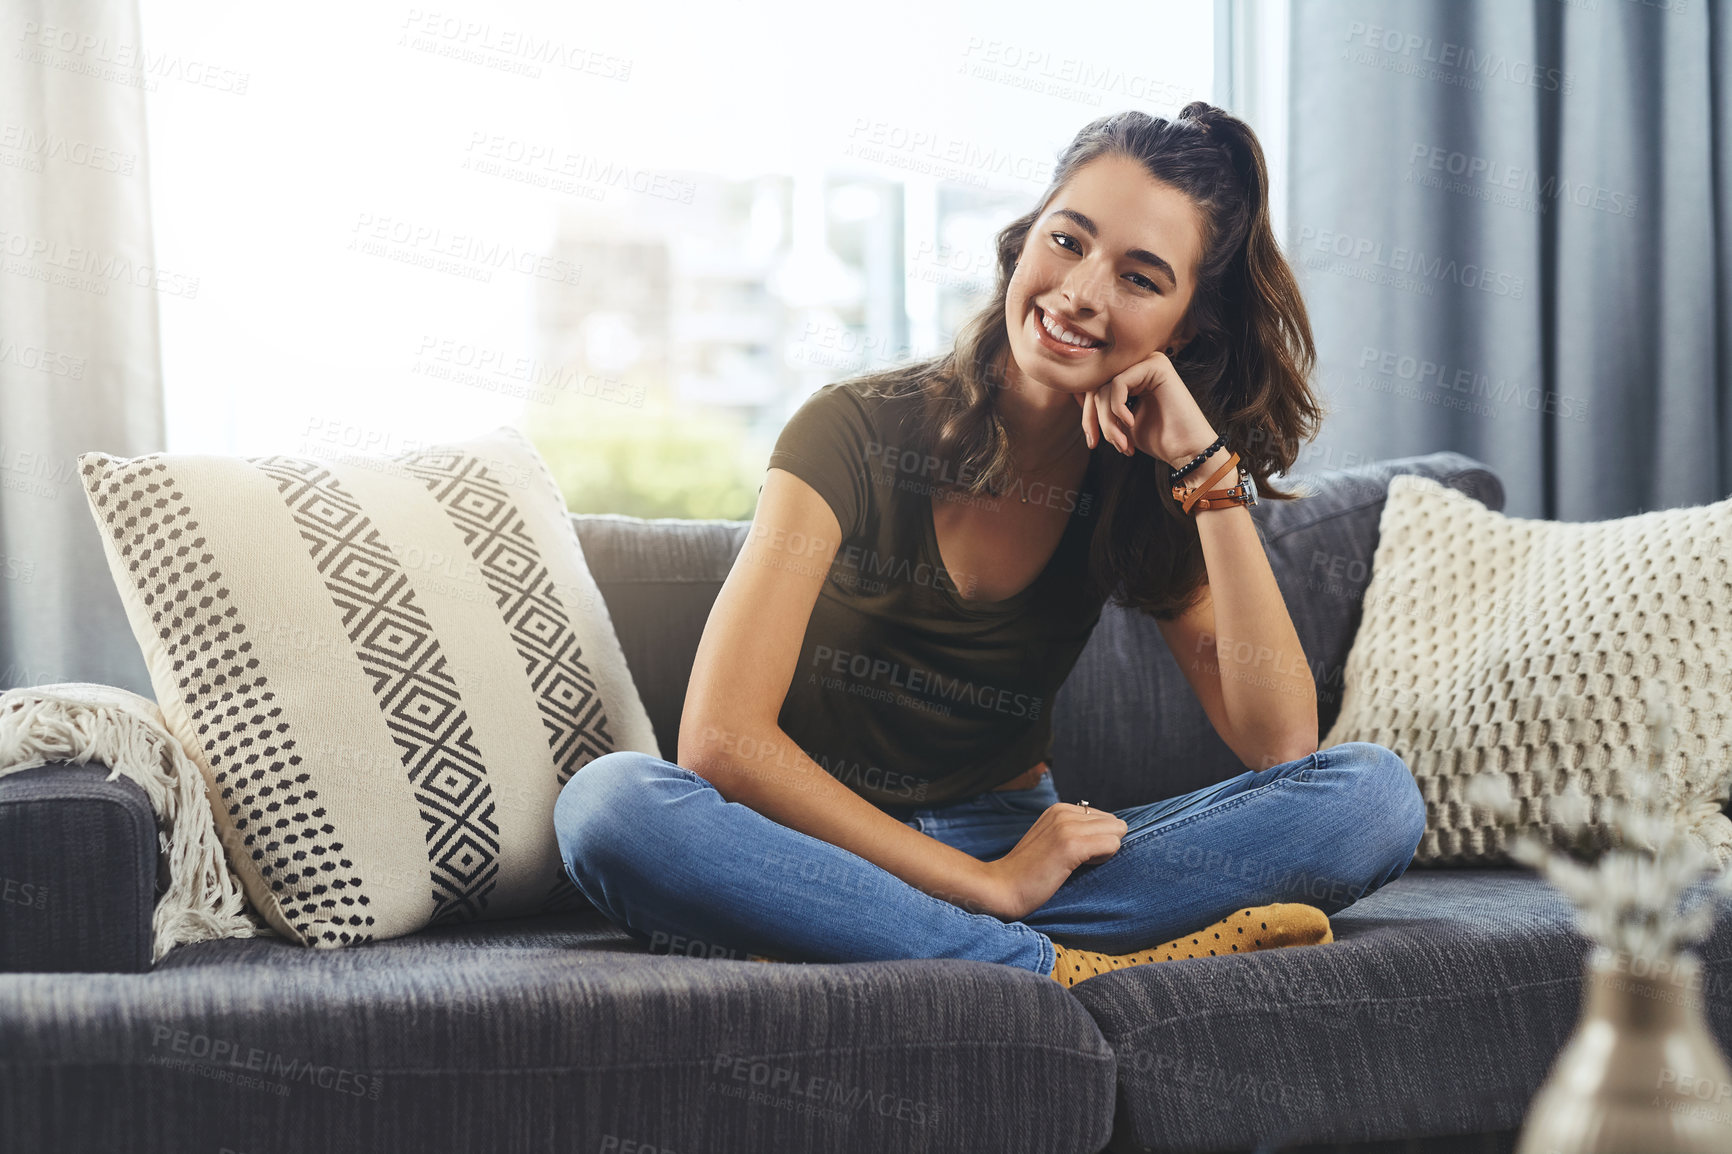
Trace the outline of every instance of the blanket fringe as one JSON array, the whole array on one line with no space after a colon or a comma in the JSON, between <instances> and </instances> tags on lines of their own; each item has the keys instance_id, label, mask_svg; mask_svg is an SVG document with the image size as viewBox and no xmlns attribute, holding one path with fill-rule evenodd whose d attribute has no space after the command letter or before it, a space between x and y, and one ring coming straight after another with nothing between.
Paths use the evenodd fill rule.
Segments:
<instances>
[{"instance_id":1,"label":"blanket fringe","mask_svg":"<svg viewBox=\"0 0 1732 1154\"><path fill-rule=\"evenodd\" d=\"M167 729L154 702L114 687L73 683L10 690L0 695L0 776L58 761L109 765L108 781L124 776L144 789L157 816L159 848L166 856L169 882L153 913L153 965L177 945L220 938L274 936L274 931L248 906L245 893L226 861L201 773Z\"/></svg>"}]
</instances>

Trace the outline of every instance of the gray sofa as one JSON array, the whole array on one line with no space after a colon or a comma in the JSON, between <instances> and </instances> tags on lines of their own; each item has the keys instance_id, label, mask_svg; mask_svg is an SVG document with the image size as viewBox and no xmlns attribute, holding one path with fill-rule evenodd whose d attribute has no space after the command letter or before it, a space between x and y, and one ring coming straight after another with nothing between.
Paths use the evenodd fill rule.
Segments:
<instances>
[{"instance_id":1,"label":"gray sofa","mask_svg":"<svg viewBox=\"0 0 1732 1154\"><path fill-rule=\"evenodd\" d=\"M1103 1151L1504 1151L1578 1014L1586 940L1573 931L1566 901L1524 868L1410 870L1334 918L1334 944L1138 967L1065 988L1037 974L998 965L940 959L837 965L767 965L648 951L593 911L471 924L327 953L265 938L183 946L149 967L149 914L160 881L151 813L141 791L93 766L51 765L0 780L0 1151L232 1154L572 1151L624 1154L880 1151L1087 1154ZM1054 777L1061 797L1111 808L1169 797L1242 771L1208 724L1151 621L1109 607L1055 705ZM1438 453L1314 477L1312 496L1254 510L1318 681L1325 729L1335 716L1390 475L1424 473L1501 508L1500 482L1474 460ZM687 676L709 608L742 542L747 523L573 517L663 748L672 759ZM1732 917L1701 950L1713 983L1732 981ZM1732 1001L1709 999L1721 1045L1732 1043Z\"/></svg>"}]
</instances>

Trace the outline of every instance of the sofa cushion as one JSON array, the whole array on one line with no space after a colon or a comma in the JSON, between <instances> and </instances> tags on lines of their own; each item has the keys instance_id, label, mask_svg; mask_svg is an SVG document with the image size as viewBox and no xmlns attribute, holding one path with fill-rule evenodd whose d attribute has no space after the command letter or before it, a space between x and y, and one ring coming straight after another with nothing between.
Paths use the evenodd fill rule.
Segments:
<instances>
[{"instance_id":1,"label":"sofa cushion","mask_svg":"<svg viewBox=\"0 0 1732 1154\"><path fill-rule=\"evenodd\" d=\"M229 939L178 947L150 975L0 976L0 1150L215 1151L319 1150L331 1154L419 1154L431 1150L544 1150L709 1152L916 1150L1096 1154L1111 1135L1115 1058L1071 992L1039 974L987 963L935 960L827 965L768 964L681 956L677 941L652 955L593 911L445 927L338 951L309 951L275 939Z\"/></svg>"},{"instance_id":2,"label":"sofa cushion","mask_svg":"<svg viewBox=\"0 0 1732 1154\"><path fill-rule=\"evenodd\" d=\"M716 519L646 519L614 514L571 514L571 519L595 581L606 603L624 656L659 743L659 757L677 762L678 731L686 690L701 635L721 586L744 543L751 522Z\"/></svg>"},{"instance_id":3,"label":"sofa cushion","mask_svg":"<svg viewBox=\"0 0 1732 1154\"><path fill-rule=\"evenodd\" d=\"M1721 812L1732 792L1732 688L1726 645L1732 634L1732 571L1725 552L1732 535L1732 499L1596 522L1557 522L1504 516L1425 477L1394 478L1382 518L1366 613L1349 654L1344 709L1321 744L1367 741L1385 745L1405 759L1427 800L1428 825L1415 857L1423 863L1507 864L1511 836L1518 830L1541 832L1558 819L1549 804L1567 787L1596 803L1577 846L1606 848L1622 841L1603 802L1631 803L1636 782L1656 789L1655 804L1679 812L1679 822L1724 865L1732 862L1732 822ZM1469 783L1480 773L1507 786L1522 815L1514 823L1468 801ZM1643 698L1650 691L1669 714L1669 734L1662 733Z\"/></svg>"},{"instance_id":4,"label":"sofa cushion","mask_svg":"<svg viewBox=\"0 0 1732 1154\"><path fill-rule=\"evenodd\" d=\"M1054 700L1053 781L1063 801L1085 798L1101 809L1116 809L1176 796L1233 777L1246 769L1215 731L1151 617L1107 603L1088 645ZM1494 510L1503 507L1503 486L1485 466L1459 453L1444 452L1299 477L1309 494L1287 502L1263 501L1251 511L1313 674L1319 696L1319 733L1326 732L1341 707L1346 660L1359 623L1364 591L1369 580L1389 478L1406 472L1428 477L1468 494Z\"/></svg>"},{"instance_id":5,"label":"sofa cushion","mask_svg":"<svg viewBox=\"0 0 1732 1154\"><path fill-rule=\"evenodd\" d=\"M1094 1017L1119 1056L1120 1124L1115 1150L1208 1151L1504 1131L1516 1128L1579 1017L1588 940L1576 930L1569 901L1536 874L1517 868L1412 870L1331 918L1334 943L1135 967L1081 982L1071 990ZM1732 982L1732 917L1721 915L1715 935L1703 945L1704 989L1716 992ZM1711 1026L1723 1048L1732 1047L1732 999L1708 996Z\"/></svg>"},{"instance_id":6,"label":"sofa cushion","mask_svg":"<svg viewBox=\"0 0 1732 1154\"><path fill-rule=\"evenodd\" d=\"M560 788L588 760L616 749L655 750L654 737L551 477L530 442L511 428L383 458L152 454L127 460L92 452L78 458L86 496L168 729L200 768L230 862L250 901L277 933L303 944L330 947L411 932L431 922L517 915L582 900L563 873L549 815Z\"/></svg>"}]
</instances>

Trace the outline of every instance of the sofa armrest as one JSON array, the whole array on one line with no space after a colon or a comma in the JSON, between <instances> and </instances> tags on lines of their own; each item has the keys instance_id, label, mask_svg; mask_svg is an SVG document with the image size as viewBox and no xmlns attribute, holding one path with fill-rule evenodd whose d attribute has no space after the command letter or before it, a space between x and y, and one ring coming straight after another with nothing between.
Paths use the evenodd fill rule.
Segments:
<instances>
[{"instance_id":1,"label":"sofa armrest","mask_svg":"<svg viewBox=\"0 0 1732 1154\"><path fill-rule=\"evenodd\" d=\"M55 762L0 777L0 972L142 972L152 969L153 920L161 855L154 811L143 789L126 778L107 780L107 765Z\"/></svg>"}]
</instances>

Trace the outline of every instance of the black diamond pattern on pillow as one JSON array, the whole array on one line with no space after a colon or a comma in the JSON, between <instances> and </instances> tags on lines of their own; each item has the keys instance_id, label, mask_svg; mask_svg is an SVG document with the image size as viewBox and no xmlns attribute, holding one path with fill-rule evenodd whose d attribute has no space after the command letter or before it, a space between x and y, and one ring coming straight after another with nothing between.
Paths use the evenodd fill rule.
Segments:
<instances>
[{"instance_id":1,"label":"black diamond pattern on pillow","mask_svg":"<svg viewBox=\"0 0 1732 1154\"><path fill-rule=\"evenodd\" d=\"M247 853L289 921L311 939L342 946L374 939L366 927L374 925L362 881L300 764L289 724L261 672L226 586L181 490L158 457L145 457L113 471L95 460L84 465L85 478L102 471L92 486L93 499L171 657L177 689L196 728L240 845L226 847L231 854Z\"/></svg>"},{"instance_id":2,"label":"black diamond pattern on pillow","mask_svg":"<svg viewBox=\"0 0 1732 1154\"><path fill-rule=\"evenodd\" d=\"M545 563L506 489L490 475L482 459L451 450L435 449L393 459L425 484L461 533L489 588L526 670L547 734L559 785L563 786L579 767L615 748L599 692ZM543 902L543 909L585 908L589 903L561 871Z\"/></svg>"},{"instance_id":3,"label":"black diamond pattern on pillow","mask_svg":"<svg viewBox=\"0 0 1732 1154\"><path fill-rule=\"evenodd\" d=\"M426 614L417 603L415 591L384 539L331 472L315 461L269 455L247 460L275 480L344 623L344 627L397 745L424 822L434 911L430 924L474 920L484 912L498 877L500 846L492 793L462 700Z\"/></svg>"}]
</instances>

